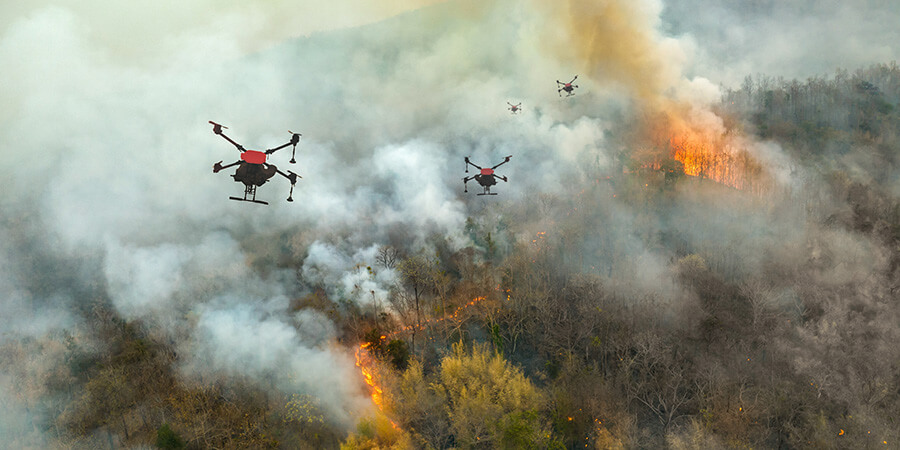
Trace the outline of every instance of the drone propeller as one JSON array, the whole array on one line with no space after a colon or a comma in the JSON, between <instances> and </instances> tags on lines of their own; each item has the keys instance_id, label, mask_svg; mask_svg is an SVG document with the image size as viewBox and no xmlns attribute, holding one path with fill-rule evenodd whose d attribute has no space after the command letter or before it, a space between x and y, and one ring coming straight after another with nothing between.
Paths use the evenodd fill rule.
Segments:
<instances>
[{"instance_id":1,"label":"drone propeller","mask_svg":"<svg viewBox=\"0 0 900 450\"><path fill-rule=\"evenodd\" d=\"M227 129L229 128L210 120L209 123L213 125L213 130L215 134L221 134L221 130L223 129Z\"/></svg>"},{"instance_id":2,"label":"drone propeller","mask_svg":"<svg viewBox=\"0 0 900 450\"><path fill-rule=\"evenodd\" d=\"M295 156L296 146L302 134L298 133L293 133L292 131L288 130L292 135L291 141L292 147L293 145L292 152L292 157L290 161L288 161L292 164L296 163Z\"/></svg>"},{"instance_id":3,"label":"drone propeller","mask_svg":"<svg viewBox=\"0 0 900 450\"><path fill-rule=\"evenodd\" d=\"M287 199L288 202L293 202L292 195L293 190L297 177L302 178L302 177L291 171L287 171L289 175L289 177L288 177L291 182L291 186L289 196Z\"/></svg>"}]
</instances>

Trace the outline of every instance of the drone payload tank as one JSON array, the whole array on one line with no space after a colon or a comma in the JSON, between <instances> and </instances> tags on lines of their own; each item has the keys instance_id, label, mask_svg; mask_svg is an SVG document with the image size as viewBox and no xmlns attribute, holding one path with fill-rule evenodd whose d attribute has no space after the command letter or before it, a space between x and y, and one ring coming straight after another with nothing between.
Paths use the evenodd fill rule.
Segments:
<instances>
[{"instance_id":1,"label":"drone payload tank","mask_svg":"<svg viewBox=\"0 0 900 450\"><path fill-rule=\"evenodd\" d=\"M266 162L267 156L264 152L248 150L240 154L241 160L251 164L263 164Z\"/></svg>"}]
</instances>

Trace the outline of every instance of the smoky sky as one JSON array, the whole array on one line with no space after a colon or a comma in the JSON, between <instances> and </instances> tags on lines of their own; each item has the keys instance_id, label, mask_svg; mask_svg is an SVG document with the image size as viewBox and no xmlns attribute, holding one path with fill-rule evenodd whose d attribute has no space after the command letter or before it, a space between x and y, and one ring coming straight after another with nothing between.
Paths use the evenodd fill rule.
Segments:
<instances>
[{"instance_id":1,"label":"smoky sky","mask_svg":"<svg viewBox=\"0 0 900 450\"><path fill-rule=\"evenodd\" d=\"M348 352L333 345L333 323L312 311L288 314L289 300L321 285L332 296L364 302L382 299L397 276L388 271L372 276L359 268L374 264L376 246L400 242L410 251L427 248L430 235L443 235L452 249L470 245L462 230L467 217L501 202L519 202L543 193L564 193L587 174L610 169L621 147L614 141L634 105L666 98L688 106L692 123L716 123L707 106L718 100L720 85L760 71L794 77L896 57L895 6L809 2L807 9L728 2L670 4L657 1L607 2L602 9L591 2L570 0L556 7L534 2L329 2L226 4L201 0L132 10L103 0L77 6L50 1L0 7L0 63L5 68L0 90L4 193L0 198L0 286L2 315L27 318L14 326L4 325L3 341L41 335L51 329L78 329L82 293L101 285L121 317L147 321L178 347L184 376L208 372L274 379L274 389L321 394L334 420L346 424L367 403ZM290 140L289 130L303 134L293 166L285 149L269 161L301 175L289 205L287 182L277 178L259 189L258 197L272 204L266 207L229 201L243 190L226 173L212 174L212 164L237 160L235 148L211 132L208 119L227 125L226 134L251 149L272 148ZM498 199L463 195L464 155L487 167L508 155L514 159L498 171L511 179L495 187ZM247 261L272 252L287 252L301 270L257 269ZM554 80L567 81L577 73L580 87L573 98L560 99ZM780 162L777 145L759 144L759 154ZM6 378L0 378L0 397L14 406ZM609 209L626 223L631 212L619 205ZM646 267L658 278L665 261L651 261ZM505 102L522 103L523 113L512 117ZM836 53L821 51L829 42L838 44Z\"/></svg>"},{"instance_id":2,"label":"smoky sky","mask_svg":"<svg viewBox=\"0 0 900 450\"><path fill-rule=\"evenodd\" d=\"M900 31L896 26L900 17L900 4L883 0L799 1L783 2L766 0L738 1L723 0L714 2L690 1L667 2L662 15L662 29L671 34L690 38L695 48L696 62L687 73L704 76L730 87L737 87L745 76L758 74L802 80L812 77L832 74L838 68L852 70L872 64L891 62L900 58Z\"/></svg>"}]
</instances>

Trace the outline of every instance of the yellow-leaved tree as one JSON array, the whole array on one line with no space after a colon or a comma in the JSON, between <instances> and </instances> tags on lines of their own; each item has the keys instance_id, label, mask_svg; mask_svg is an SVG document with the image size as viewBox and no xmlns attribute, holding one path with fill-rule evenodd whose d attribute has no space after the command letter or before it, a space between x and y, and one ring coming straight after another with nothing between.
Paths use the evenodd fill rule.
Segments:
<instances>
[{"instance_id":1,"label":"yellow-leaved tree","mask_svg":"<svg viewBox=\"0 0 900 450\"><path fill-rule=\"evenodd\" d=\"M542 422L538 413L544 403L543 394L523 374L519 369L511 365L499 354L494 352L484 345L476 345L469 355L461 344L454 344L451 355L444 358L441 364L439 382L434 387L446 400L445 406L456 442L459 447L512 448L527 448L546 447L550 440L549 425Z\"/></svg>"},{"instance_id":2,"label":"yellow-leaved tree","mask_svg":"<svg viewBox=\"0 0 900 450\"><path fill-rule=\"evenodd\" d=\"M404 439L391 440L372 432L371 439L366 439L368 433L358 432L350 437L342 448L401 448L409 443L418 448L565 448L553 439L545 412L546 396L522 372L486 345L476 345L469 351L460 343L453 346L450 354L442 359L438 369L425 375L421 362L412 361L406 371L385 383L385 412L394 420Z\"/></svg>"},{"instance_id":3,"label":"yellow-leaved tree","mask_svg":"<svg viewBox=\"0 0 900 450\"><path fill-rule=\"evenodd\" d=\"M418 386L402 386L398 393L404 396L412 395L422 405L429 405L432 411L415 411L416 414L428 414L435 418L426 422L432 426L430 430L424 427L420 417L411 421L417 432L436 447L450 443L457 448L547 448L552 441L549 424L540 413L545 404L544 395L522 372L486 345L475 345L469 353L461 343L453 345L451 353L441 361L440 369L428 377L423 377L419 365L411 367L401 381ZM441 439L435 439L440 433L434 432L442 428L447 435ZM399 403L406 400L398 398ZM423 392L424 385L428 390Z\"/></svg>"}]
</instances>

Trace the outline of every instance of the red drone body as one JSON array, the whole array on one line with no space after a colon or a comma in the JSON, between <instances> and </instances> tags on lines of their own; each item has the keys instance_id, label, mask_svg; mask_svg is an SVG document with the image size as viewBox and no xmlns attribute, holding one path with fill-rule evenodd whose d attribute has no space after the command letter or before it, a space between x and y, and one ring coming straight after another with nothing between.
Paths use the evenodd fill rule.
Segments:
<instances>
[{"instance_id":1,"label":"red drone body","mask_svg":"<svg viewBox=\"0 0 900 450\"><path fill-rule=\"evenodd\" d=\"M267 156L264 152L251 150L246 150L245 152L241 153L240 158L244 161L251 164L263 164L266 162Z\"/></svg>"}]
</instances>

